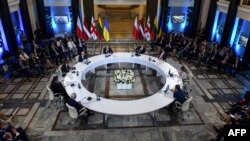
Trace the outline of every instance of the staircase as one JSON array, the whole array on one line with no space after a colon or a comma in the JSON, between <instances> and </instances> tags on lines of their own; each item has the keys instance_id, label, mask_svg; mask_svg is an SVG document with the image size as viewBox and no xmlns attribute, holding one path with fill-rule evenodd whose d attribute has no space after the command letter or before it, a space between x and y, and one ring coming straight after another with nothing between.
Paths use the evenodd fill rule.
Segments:
<instances>
[{"instance_id":1,"label":"staircase","mask_svg":"<svg viewBox=\"0 0 250 141\"><path fill-rule=\"evenodd\" d=\"M133 30L134 14L132 14L130 10L109 10L105 11L105 14L108 18L110 33L110 38L113 39L133 39Z\"/></svg>"}]
</instances>

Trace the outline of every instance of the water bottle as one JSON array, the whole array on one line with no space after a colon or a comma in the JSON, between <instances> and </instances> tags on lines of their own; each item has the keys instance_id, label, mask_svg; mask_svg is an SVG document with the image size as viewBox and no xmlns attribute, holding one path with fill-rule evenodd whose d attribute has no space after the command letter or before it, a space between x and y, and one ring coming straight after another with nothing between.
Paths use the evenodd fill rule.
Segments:
<instances>
[{"instance_id":1,"label":"water bottle","mask_svg":"<svg viewBox=\"0 0 250 141\"><path fill-rule=\"evenodd\" d=\"M99 101L100 101L100 96L98 94L96 100Z\"/></svg>"}]
</instances>

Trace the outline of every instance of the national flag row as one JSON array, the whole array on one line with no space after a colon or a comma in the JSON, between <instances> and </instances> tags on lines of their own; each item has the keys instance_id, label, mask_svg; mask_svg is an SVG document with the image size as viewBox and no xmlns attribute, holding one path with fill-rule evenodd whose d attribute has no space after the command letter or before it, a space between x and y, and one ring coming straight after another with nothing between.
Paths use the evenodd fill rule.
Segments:
<instances>
[{"instance_id":1,"label":"national flag row","mask_svg":"<svg viewBox=\"0 0 250 141\"><path fill-rule=\"evenodd\" d=\"M100 40L104 39L105 41L109 41L110 39L109 30L109 26L107 16L104 21L104 25L103 25L101 17L98 17L98 20L97 25L96 27L96 22L93 16L91 20L91 25L90 30L89 30L87 22L85 17L81 19L83 20L81 21L79 16L78 15L77 24L76 33L77 37L82 39L87 40L92 38L94 40Z\"/></svg>"},{"instance_id":2,"label":"national flag row","mask_svg":"<svg viewBox=\"0 0 250 141\"><path fill-rule=\"evenodd\" d=\"M157 17L155 17L153 25L151 27L150 19L149 15L146 22L144 25L144 21L143 17L142 19L138 21L138 19L136 16L135 18L133 30L133 35L135 40L142 40L146 39L147 41L156 40L157 36L161 36L163 33L163 26L164 26L163 22L163 18L162 18L159 26L158 27Z\"/></svg>"},{"instance_id":3,"label":"national flag row","mask_svg":"<svg viewBox=\"0 0 250 141\"><path fill-rule=\"evenodd\" d=\"M98 17L97 25L96 27L96 22L93 16L91 20L91 26L89 31L88 26L85 16L82 21L81 23L81 21L79 15L77 21L76 35L80 38L86 40L93 38L91 39L95 40L99 40L99 41L103 39L106 41L110 41L109 26L107 16L104 21L104 25L103 25L101 17ZM144 25L144 20L142 19L138 21L138 19L136 16L135 18L133 30L133 35L135 40L142 40L146 39L147 41L154 40L158 37L156 36L161 36L162 34L164 23L163 25L163 20L162 18L159 27L158 26L157 17L155 17L153 25L151 27L150 18L149 16L147 19L147 21Z\"/></svg>"}]
</instances>

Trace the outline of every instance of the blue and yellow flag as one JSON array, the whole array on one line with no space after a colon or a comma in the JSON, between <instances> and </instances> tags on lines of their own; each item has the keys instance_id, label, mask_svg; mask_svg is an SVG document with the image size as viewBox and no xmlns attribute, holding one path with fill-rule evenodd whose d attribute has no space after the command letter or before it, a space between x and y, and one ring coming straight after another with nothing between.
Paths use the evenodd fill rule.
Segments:
<instances>
[{"instance_id":1,"label":"blue and yellow flag","mask_svg":"<svg viewBox=\"0 0 250 141\"><path fill-rule=\"evenodd\" d=\"M104 39L107 41L111 40L110 39L109 29L108 20L106 16L104 23L103 34Z\"/></svg>"},{"instance_id":2,"label":"blue and yellow flag","mask_svg":"<svg viewBox=\"0 0 250 141\"><path fill-rule=\"evenodd\" d=\"M163 33L163 29L164 27L163 18L165 17L162 16L159 29L159 35L160 37Z\"/></svg>"}]
</instances>

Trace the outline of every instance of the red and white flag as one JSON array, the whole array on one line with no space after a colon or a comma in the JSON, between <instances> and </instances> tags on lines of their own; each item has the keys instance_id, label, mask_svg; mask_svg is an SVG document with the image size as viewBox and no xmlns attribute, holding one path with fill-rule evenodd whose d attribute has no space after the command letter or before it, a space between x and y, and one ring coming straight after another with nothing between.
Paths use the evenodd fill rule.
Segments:
<instances>
[{"instance_id":1,"label":"red and white flag","mask_svg":"<svg viewBox=\"0 0 250 141\"><path fill-rule=\"evenodd\" d=\"M139 33L138 20L136 16L134 23L133 32L133 33L135 40L138 40L139 38Z\"/></svg>"},{"instance_id":2,"label":"red and white flag","mask_svg":"<svg viewBox=\"0 0 250 141\"><path fill-rule=\"evenodd\" d=\"M151 39L151 32L152 34L151 28L149 15L147 21L145 28L145 37L147 41L150 41Z\"/></svg>"},{"instance_id":3,"label":"red and white flag","mask_svg":"<svg viewBox=\"0 0 250 141\"><path fill-rule=\"evenodd\" d=\"M88 26L86 18L84 16L83 20L83 24L84 22L83 27L83 39L87 40L92 37L88 29Z\"/></svg>"},{"instance_id":4,"label":"red and white flag","mask_svg":"<svg viewBox=\"0 0 250 141\"><path fill-rule=\"evenodd\" d=\"M139 23L140 36L139 37L140 39L144 39L145 38L144 27L143 23L143 19L141 19Z\"/></svg>"},{"instance_id":5,"label":"red and white flag","mask_svg":"<svg viewBox=\"0 0 250 141\"><path fill-rule=\"evenodd\" d=\"M95 22L94 17L92 17L91 24L91 30L90 28L91 35L94 40L97 40L97 35L98 33Z\"/></svg>"},{"instance_id":6,"label":"red and white flag","mask_svg":"<svg viewBox=\"0 0 250 141\"><path fill-rule=\"evenodd\" d=\"M82 25L79 17L78 15L77 23L76 34L78 38L83 39L83 34Z\"/></svg>"}]
</instances>

